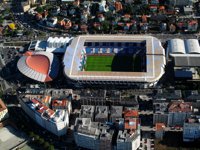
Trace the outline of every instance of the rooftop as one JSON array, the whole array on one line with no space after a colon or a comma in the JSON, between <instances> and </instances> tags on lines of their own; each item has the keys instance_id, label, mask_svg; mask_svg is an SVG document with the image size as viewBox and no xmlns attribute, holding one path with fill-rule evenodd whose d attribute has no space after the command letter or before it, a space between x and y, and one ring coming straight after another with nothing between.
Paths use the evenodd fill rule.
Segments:
<instances>
[{"instance_id":1,"label":"rooftop","mask_svg":"<svg viewBox=\"0 0 200 150\"><path fill-rule=\"evenodd\" d=\"M26 96L20 99L25 102L28 107L34 111L36 112L34 113L38 115L43 119L48 120L54 123L65 121L66 117L64 116L69 112L65 111L68 109L55 109L53 110L49 108L50 103L51 99L51 97L49 96L39 95L41 96L36 95L28 96L24 95Z\"/></svg>"},{"instance_id":2,"label":"rooftop","mask_svg":"<svg viewBox=\"0 0 200 150\"><path fill-rule=\"evenodd\" d=\"M7 109L7 108L3 101L2 100L1 98L0 100L0 112L6 109Z\"/></svg>"},{"instance_id":3,"label":"rooftop","mask_svg":"<svg viewBox=\"0 0 200 150\"><path fill-rule=\"evenodd\" d=\"M33 56L28 56L26 60L26 64L32 69L43 74L48 74L49 69L50 65L49 59L45 56L43 55L31 55Z\"/></svg>"},{"instance_id":4,"label":"rooftop","mask_svg":"<svg viewBox=\"0 0 200 150\"><path fill-rule=\"evenodd\" d=\"M192 123L190 124L195 123L196 123L200 124L200 118L188 118L186 121L186 123Z\"/></svg>"},{"instance_id":5,"label":"rooftop","mask_svg":"<svg viewBox=\"0 0 200 150\"><path fill-rule=\"evenodd\" d=\"M79 117L82 118L91 118L93 120L94 113L95 109L95 106L89 105L81 105L81 109Z\"/></svg>"},{"instance_id":6,"label":"rooftop","mask_svg":"<svg viewBox=\"0 0 200 150\"><path fill-rule=\"evenodd\" d=\"M165 126L165 124L163 123L156 123L156 131L159 131L164 130Z\"/></svg>"},{"instance_id":7,"label":"rooftop","mask_svg":"<svg viewBox=\"0 0 200 150\"><path fill-rule=\"evenodd\" d=\"M125 127L123 128L128 129L133 131L138 129L139 119L137 118L132 118L128 117L128 119L126 116L125 121Z\"/></svg>"},{"instance_id":8,"label":"rooftop","mask_svg":"<svg viewBox=\"0 0 200 150\"><path fill-rule=\"evenodd\" d=\"M111 106L111 117L116 117L121 118L122 116L123 106Z\"/></svg>"},{"instance_id":9,"label":"rooftop","mask_svg":"<svg viewBox=\"0 0 200 150\"><path fill-rule=\"evenodd\" d=\"M124 117L138 117L139 115L137 110L125 110L124 113Z\"/></svg>"},{"instance_id":10,"label":"rooftop","mask_svg":"<svg viewBox=\"0 0 200 150\"><path fill-rule=\"evenodd\" d=\"M111 130L109 126L101 123L96 122L92 122L91 119L92 118L76 118L75 125L75 131L78 133L84 134L89 136L93 136L97 138L97 139L101 139L105 140L105 138L109 140L111 140L114 132L115 131Z\"/></svg>"},{"instance_id":11,"label":"rooftop","mask_svg":"<svg viewBox=\"0 0 200 150\"><path fill-rule=\"evenodd\" d=\"M65 108L69 103L69 101L65 99L63 100L53 100L52 103L52 107L55 108Z\"/></svg>"},{"instance_id":12,"label":"rooftop","mask_svg":"<svg viewBox=\"0 0 200 150\"><path fill-rule=\"evenodd\" d=\"M18 60L17 65L17 66L20 72L26 76L37 81L44 82L52 81L57 75L58 74L59 64L57 57L53 55L54 54L48 52L40 51L34 52L28 51Z\"/></svg>"},{"instance_id":13,"label":"rooftop","mask_svg":"<svg viewBox=\"0 0 200 150\"><path fill-rule=\"evenodd\" d=\"M188 102L178 101L174 102L171 102L169 105L168 111L171 112L192 112L192 103Z\"/></svg>"},{"instance_id":14,"label":"rooftop","mask_svg":"<svg viewBox=\"0 0 200 150\"><path fill-rule=\"evenodd\" d=\"M163 67L164 69L165 63L165 56L164 50L159 40L153 37L147 36L117 36L103 35L105 36L99 35L86 35L84 36L80 36L73 39L71 43L68 47L65 54L63 62L65 67L64 70L66 75L72 79L77 80L90 80L94 81L98 80L111 81L134 81L149 82L153 82L157 80L161 77L164 72ZM107 72L103 71L99 72L91 71L79 71L80 64L79 63L84 48L84 43L87 42L140 42L142 41L146 41L146 53L147 71L145 72Z\"/></svg>"},{"instance_id":15,"label":"rooftop","mask_svg":"<svg viewBox=\"0 0 200 150\"><path fill-rule=\"evenodd\" d=\"M95 118L108 118L108 114L109 110L108 106L96 106L95 113Z\"/></svg>"},{"instance_id":16,"label":"rooftop","mask_svg":"<svg viewBox=\"0 0 200 150\"><path fill-rule=\"evenodd\" d=\"M135 131L136 132L128 130L122 130L124 131L120 130L118 133L117 139L117 143L124 142L132 142L138 135L139 134Z\"/></svg>"}]
</instances>

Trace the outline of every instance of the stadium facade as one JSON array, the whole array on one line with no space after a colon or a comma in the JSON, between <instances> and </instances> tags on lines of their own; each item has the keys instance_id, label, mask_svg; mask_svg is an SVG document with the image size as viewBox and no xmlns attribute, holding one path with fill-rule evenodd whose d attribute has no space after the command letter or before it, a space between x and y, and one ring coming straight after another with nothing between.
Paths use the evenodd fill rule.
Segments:
<instances>
[{"instance_id":1,"label":"stadium facade","mask_svg":"<svg viewBox=\"0 0 200 150\"><path fill-rule=\"evenodd\" d=\"M164 73L166 63L165 56L165 51L160 42L157 38L150 36L142 36L114 35L85 35L83 36L79 36L74 38L68 47L65 53L63 61L64 65L64 72L67 77L73 81L80 83L78 84L100 85L98 84L105 85L111 84L114 85L134 85L142 87L148 87L153 86L157 83ZM142 66L140 71L125 71L121 70L113 71L106 71L100 70L87 71L85 67L87 62L87 57L91 55L100 56L111 55L129 55L136 54L141 52L141 58L144 59L139 65Z\"/></svg>"},{"instance_id":2,"label":"stadium facade","mask_svg":"<svg viewBox=\"0 0 200 150\"><path fill-rule=\"evenodd\" d=\"M37 81L42 82L48 82L53 80L58 74L58 68L59 63L57 57L52 53L40 51L36 52L32 52L28 51L20 58L17 64L17 66L20 72L26 76Z\"/></svg>"}]
</instances>

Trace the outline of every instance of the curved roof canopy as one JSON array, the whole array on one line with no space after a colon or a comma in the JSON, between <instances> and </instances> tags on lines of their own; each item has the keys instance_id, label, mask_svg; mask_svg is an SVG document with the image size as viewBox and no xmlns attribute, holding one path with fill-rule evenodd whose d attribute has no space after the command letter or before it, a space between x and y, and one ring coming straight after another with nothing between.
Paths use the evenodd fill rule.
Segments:
<instances>
[{"instance_id":1,"label":"curved roof canopy","mask_svg":"<svg viewBox=\"0 0 200 150\"><path fill-rule=\"evenodd\" d=\"M57 76L58 72L58 61L57 59L52 53L40 51L41 52L29 52L31 51L27 52L18 60L17 66L20 72L30 78L41 82L46 82L51 81Z\"/></svg>"},{"instance_id":2,"label":"curved roof canopy","mask_svg":"<svg viewBox=\"0 0 200 150\"><path fill-rule=\"evenodd\" d=\"M28 56L26 60L26 64L32 69L40 73L44 74L48 74L49 69L50 67L50 63L48 57L47 57L44 55L30 55L32 56Z\"/></svg>"},{"instance_id":3,"label":"curved roof canopy","mask_svg":"<svg viewBox=\"0 0 200 150\"><path fill-rule=\"evenodd\" d=\"M187 52L190 54L200 54L200 48L199 43L197 39L189 39L184 42L186 42Z\"/></svg>"},{"instance_id":4,"label":"curved roof canopy","mask_svg":"<svg viewBox=\"0 0 200 150\"><path fill-rule=\"evenodd\" d=\"M186 53L185 48L184 40L180 39L174 39L170 40L170 53L176 54L174 53L185 54Z\"/></svg>"}]
</instances>

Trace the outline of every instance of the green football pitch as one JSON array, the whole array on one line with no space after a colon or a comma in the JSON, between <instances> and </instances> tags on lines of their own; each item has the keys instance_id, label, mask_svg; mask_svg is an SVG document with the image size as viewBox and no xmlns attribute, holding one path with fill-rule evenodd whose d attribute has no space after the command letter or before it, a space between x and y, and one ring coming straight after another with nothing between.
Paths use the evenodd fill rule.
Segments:
<instances>
[{"instance_id":1,"label":"green football pitch","mask_svg":"<svg viewBox=\"0 0 200 150\"><path fill-rule=\"evenodd\" d=\"M84 67L85 69L85 71L105 71L112 72L110 71L128 72L140 72L141 70L141 57L127 55L121 56L114 55L112 56L103 56L95 55L97 56L91 55L89 55L88 54L86 63Z\"/></svg>"}]
</instances>

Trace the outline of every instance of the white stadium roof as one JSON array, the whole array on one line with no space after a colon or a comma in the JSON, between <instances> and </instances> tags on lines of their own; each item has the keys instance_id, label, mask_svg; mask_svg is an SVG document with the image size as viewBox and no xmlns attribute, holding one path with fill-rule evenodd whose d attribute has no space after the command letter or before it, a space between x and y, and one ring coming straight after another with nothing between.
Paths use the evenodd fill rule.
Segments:
<instances>
[{"instance_id":1,"label":"white stadium roof","mask_svg":"<svg viewBox=\"0 0 200 150\"><path fill-rule=\"evenodd\" d=\"M184 54L186 53L185 48L184 40L180 39L173 39L171 40L170 41L170 53L177 54L175 53Z\"/></svg>"},{"instance_id":2,"label":"white stadium roof","mask_svg":"<svg viewBox=\"0 0 200 150\"><path fill-rule=\"evenodd\" d=\"M197 39L189 39L185 41L186 46L187 48L187 52L190 54L197 54L195 53L200 54L200 48L199 43Z\"/></svg>"},{"instance_id":3,"label":"white stadium roof","mask_svg":"<svg viewBox=\"0 0 200 150\"><path fill-rule=\"evenodd\" d=\"M47 52L51 52L64 53L66 49L67 45L70 41L72 38L67 37L63 38L65 37L56 37L52 38L54 37L49 37L47 41L47 45L46 50Z\"/></svg>"},{"instance_id":4,"label":"white stadium roof","mask_svg":"<svg viewBox=\"0 0 200 150\"><path fill-rule=\"evenodd\" d=\"M200 50L199 41L196 39L185 39L187 40L179 39L173 39L169 41L168 50L169 55L174 57L179 56L184 56L191 57L189 56L193 57L195 55L199 56L198 55L200 54Z\"/></svg>"},{"instance_id":5,"label":"white stadium roof","mask_svg":"<svg viewBox=\"0 0 200 150\"><path fill-rule=\"evenodd\" d=\"M125 35L127 36L121 35L117 35L113 36L109 35L83 35L85 36L80 36L73 39L71 43L68 47L64 56L63 62L64 64L64 71L67 77L68 77L74 80L89 81L113 81L140 82L153 83L159 80L160 78L164 73L164 68L166 63L165 58L165 52L159 40L153 37L149 36L139 36L133 35L135 36ZM84 43L89 41L96 42L137 42L146 41L146 66L147 64L146 72L107 72L103 71L99 72L95 71L81 71L78 69L80 64L80 60L81 54L84 48Z\"/></svg>"}]
</instances>

